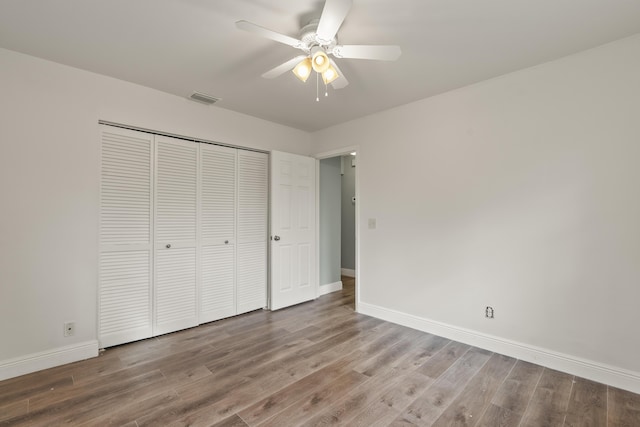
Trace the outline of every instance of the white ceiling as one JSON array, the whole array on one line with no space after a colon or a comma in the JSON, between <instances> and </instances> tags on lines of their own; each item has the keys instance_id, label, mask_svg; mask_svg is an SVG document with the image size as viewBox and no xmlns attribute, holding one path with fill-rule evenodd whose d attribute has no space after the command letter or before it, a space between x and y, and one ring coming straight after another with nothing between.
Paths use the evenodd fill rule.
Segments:
<instances>
[{"instance_id":1,"label":"white ceiling","mask_svg":"<svg viewBox=\"0 0 640 427\"><path fill-rule=\"evenodd\" d=\"M211 108L225 108L304 130L313 131L520 69L555 59L640 32L640 0L356 0L337 36L341 44L396 44L402 47L402 55L396 63L346 59L336 61L351 83L346 88L335 91L330 88L328 97L315 102L316 88L314 76L304 85L289 72L273 80L260 78L262 73L299 54L295 49L236 29L234 22L242 19L297 38L299 27L313 17L319 17L324 2L312 0L1 0L0 5L0 47L24 53L132 82L184 97L197 90L224 99Z\"/></svg>"}]
</instances>

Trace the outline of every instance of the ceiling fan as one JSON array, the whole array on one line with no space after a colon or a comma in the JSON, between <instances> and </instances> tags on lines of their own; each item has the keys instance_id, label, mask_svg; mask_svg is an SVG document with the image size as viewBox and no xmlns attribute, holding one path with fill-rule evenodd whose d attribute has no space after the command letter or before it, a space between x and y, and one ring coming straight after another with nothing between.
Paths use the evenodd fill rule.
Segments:
<instances>
[{"instance_id":1,"label":"ceiling fan","mask_svg":"<svg viewBox=\"0 0 640 427\"><path fill-rule=\"evenodd\" d=\"M394 61L400 56L401 50L399 46L391 45L339 45L336 35L352 5L352 0L326 0L320 19L314 19L301 29L298 39L273 31L243 20L236 22L237 28L290 46L305 52L264 73L262 77L271 79L279 76L290 70L303 82L307 80L312 70L321 75L325 85L331 84L334 89L341 89L348 85L348 81L330 55L336 58L360 59Z\"/></svg>"}]
</instances>

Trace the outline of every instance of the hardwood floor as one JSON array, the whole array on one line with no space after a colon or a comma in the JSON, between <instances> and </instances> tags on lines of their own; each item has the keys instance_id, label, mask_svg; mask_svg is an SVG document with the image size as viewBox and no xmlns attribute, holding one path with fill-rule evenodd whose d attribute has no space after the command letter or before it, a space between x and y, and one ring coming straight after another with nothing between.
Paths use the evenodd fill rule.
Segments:
<instances>
[{"instance_id":1,"label":"hardwood floor","mask_svg":"<svg viewBox=\"0 0 640 427\"><path fill-rule=\"evenodd\" d=\"M259 311L167 335L108 349L95 358L0 382L0 425L88 425L149 426L174 425L242 427L251 426L307 426L330 425L367 426L640 426L640 395L635 394L362 315L353 312L354 280L344 277L345 290L323 296L318 300L275 312Z\"/></svg>"}]
</instances>

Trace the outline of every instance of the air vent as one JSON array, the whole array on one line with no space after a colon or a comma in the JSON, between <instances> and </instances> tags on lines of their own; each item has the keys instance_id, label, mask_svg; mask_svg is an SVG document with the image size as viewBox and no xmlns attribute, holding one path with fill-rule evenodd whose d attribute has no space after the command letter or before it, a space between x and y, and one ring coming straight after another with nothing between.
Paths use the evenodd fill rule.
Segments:
<instances>
[{"instance_id":1,"label":"air vent","mask_svg":"<svg viewBox=\"0 0 640 427\"><path fill-rule=\"evenodd\" d=\"M222 98L218 98L208 95L197 92L194 92L191 96L190 94L190 99L208 105L214 104Z\"/></svg>"}]
</instances>

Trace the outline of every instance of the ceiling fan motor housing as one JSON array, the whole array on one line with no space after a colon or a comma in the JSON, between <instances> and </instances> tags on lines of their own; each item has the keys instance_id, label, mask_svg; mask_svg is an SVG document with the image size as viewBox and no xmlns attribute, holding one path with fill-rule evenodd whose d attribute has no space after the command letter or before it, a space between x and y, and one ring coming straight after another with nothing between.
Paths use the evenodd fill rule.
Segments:
<instances>
[{"instance_id":1,"label":"ceiling fan motor housing","mask_svg":"<svg viewBox=\"0 0 640 427\"><path fill-rule=\"evenodd\" d=\"M337 35L328 43L324 43L318 39L317 34L317 30L319 19L314 19L311 21L301 29L299 38L304 46L300 46L306 53L310 53L311 49L315 46L321 46L327 54L331 53L333 49L337 44Z\"/></svg>"}]
</instances>

